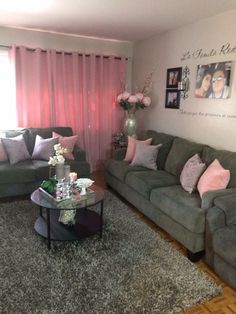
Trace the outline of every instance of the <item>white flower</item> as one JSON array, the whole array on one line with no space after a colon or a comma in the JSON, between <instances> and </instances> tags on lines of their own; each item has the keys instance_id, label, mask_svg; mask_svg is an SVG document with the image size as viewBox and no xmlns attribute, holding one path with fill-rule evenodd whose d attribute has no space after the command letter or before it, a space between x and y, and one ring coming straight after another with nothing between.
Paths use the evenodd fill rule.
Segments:
<instances>
[{"instance_id":1,"label":"white flower","mask_svg":"<svg viewBox=\"0 0 236 314\"><path fill-rule=\"evenodd\" d=\"M64 163L65 159L62 155L58 155L57 158L58 163Z\"/></svg>"},{"instance_id":2,"label":"white flower","mask_svg":"<svg viewBox=\"0 0 236 314\"><path fill-rule=\"evenodd\" d=\"M57 166L55 165L59 163L64 163L65 159L63 156L64 153L67 153L67 149L63 147L62 148L60 143L55 145L54 144L55 156L51 157L49 157L49 161L48 163L53 166Z\"/></svg>"}]
</instances>

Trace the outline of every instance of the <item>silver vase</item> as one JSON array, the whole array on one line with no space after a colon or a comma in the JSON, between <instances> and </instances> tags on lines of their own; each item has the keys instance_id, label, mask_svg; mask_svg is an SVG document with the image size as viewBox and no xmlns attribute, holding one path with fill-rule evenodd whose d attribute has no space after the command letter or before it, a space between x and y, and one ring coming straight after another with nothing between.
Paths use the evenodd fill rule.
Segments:
<instances>
[{"instance_id":1,"label":"silver vase","mask_svg":"<svg viewBox=\"0 0 236 314\"><path fill-rule=\"evenodd\" d=\"M137 129L137 120L134 113L129 113L128 111L124 124L124 132L126 136L129 136L136 137Z\"/></svg>"}]
</instances>

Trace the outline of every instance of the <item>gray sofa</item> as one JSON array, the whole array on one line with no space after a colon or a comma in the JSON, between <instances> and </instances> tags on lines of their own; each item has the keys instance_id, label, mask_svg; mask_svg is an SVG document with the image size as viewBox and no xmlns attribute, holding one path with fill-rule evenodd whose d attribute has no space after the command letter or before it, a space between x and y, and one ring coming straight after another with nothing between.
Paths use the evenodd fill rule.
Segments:
<instances>
[{"instance_id":1,"label":"gray sofa","mask_svg":"<svg viewBox=\"0 0 236 314\"><path fill-rule=\"evenodd\" d=\"M0 162L0 197L23 195L29 194L41 184L42 180L49 178L49 165L47 160L25 160L12 165L8 161ZM72 136L73 134L71 127L54 127L52 128L31 128L5 131L6 137L14 137L22 134L24 138L27 147L30 154L32 154L35 142L35 139L37 134L44 138L48 138L52 137L52 133L53 131L63 136ZM72 171L78 173L79 177L90 177L90 168L89 164L86 160L86 153L78 147L76 145L73 153L76 160L67 160L66 163L70 165Z\"/></svg>"},{"instance_id":2,"label":"gray sofa","mask_svg":"<svg viewBox=\"0 0 236 314\"><path fill-rule=\"evenodd\" d=\"M202 257L205 247L205 230L206 214L209 209L215 206L215 203L220 196L236 194L236 153L221 150L217 150L206 145L192 142L182 138L150 130L146 134L145 138L152 138L152 145L163 144L157 156L157 162L158 170L151 170L144 167L132 166L127 162L123 160L125 153L125 149L118 149L115 153L114 159L107 161L105 165L105 176L107 184L115 190L155 223L166 231L187 248L188 257L193 261L195 261ZM202 200L197 192L190 194L181 187L179 179L182 170L187 160L196 153L198 153L207 166L217 157L223 167L230 170L231 176L227 189L204 193Z\"/></svg>"},{"instance_id":3,"label":"gray sofa","mask_svg":"<svg viewBox=\"0 0 236 314\"><path fill-rule=\"evenodd\" d=\"M210 208L207 212L206 221L206 253L205 260L215 271L222 279L235 289L236 289L236 194L232 194L216 198L214 206Z\"/></svg>"}]
</instances>

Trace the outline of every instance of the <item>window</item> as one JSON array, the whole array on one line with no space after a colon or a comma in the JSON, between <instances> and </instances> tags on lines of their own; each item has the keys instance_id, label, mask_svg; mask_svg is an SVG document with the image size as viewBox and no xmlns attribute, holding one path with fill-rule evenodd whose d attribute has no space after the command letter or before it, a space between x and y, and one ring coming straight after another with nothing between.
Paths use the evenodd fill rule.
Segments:
<instances>
[{"instance_id":1,"label":"window","mask_svg":"<svg viewBox=\"0 0 236 314\"><path fill-rule=\"evenodd\" d=\"M8 58L8 52L5 50L0 50L0 129L7 129L16 127L16 113L15 94L14 71L13 73L12 68Z\"/></svg>"}]
</instances>

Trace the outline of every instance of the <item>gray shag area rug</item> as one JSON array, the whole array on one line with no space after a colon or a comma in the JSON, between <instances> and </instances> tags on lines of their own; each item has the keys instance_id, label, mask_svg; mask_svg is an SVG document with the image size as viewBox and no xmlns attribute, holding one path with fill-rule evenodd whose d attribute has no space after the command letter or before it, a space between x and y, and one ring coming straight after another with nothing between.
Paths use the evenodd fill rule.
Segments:
<instances>
[{"instance_id":1,"label":"gray shag area rug","mask_svg":"<svg viewBox=\"0 0 236 314\"><path fill-rule=\"evenodd\" d=\"M27 200L4 203L0 204L0 288L0 313L45 313L73 313L77 314L110 313L159 313L163 314L176 313L193 306L204 302L221 293L221 289L205 274L143 222L123 203L107 190L104 205L104 231L102 240L98 235L76 242L54 242L51 251L47 250L47 241L35 233L33 226L38 214L38 208Z\"/></svg>"}]
</instances>

